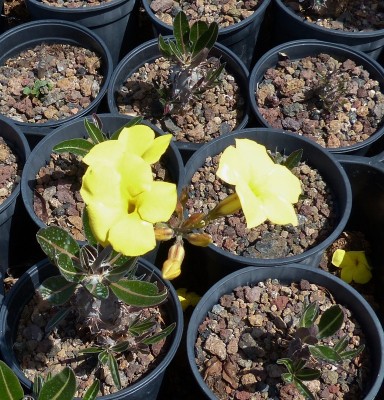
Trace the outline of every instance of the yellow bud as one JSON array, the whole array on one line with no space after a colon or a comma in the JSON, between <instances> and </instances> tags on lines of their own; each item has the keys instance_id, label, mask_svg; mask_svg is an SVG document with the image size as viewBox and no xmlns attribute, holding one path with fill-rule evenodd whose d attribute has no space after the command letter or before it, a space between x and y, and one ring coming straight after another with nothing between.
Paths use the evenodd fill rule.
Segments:
<instances>
[{"instance_id":1,"label":"yellow bud","mask_svg":"<svg viewBox=\"0 0 384 400\"><path fill-rule=\"evenodd\" d=\"M239 210L241 209L241 205L240 200L237 194L233 193L218 203L216 207L212 210L209 212L208 216L209 220L212 220L221 217L233 214Z\"/></svg>"},{"instance_id":2,"label":"yellow bud","mask_svg":"<svg viewBox=\"0 0 384 400\"><path fill-rule=\"evenodd\" d=\"M212 243L212 236L206 233L189 233L184 236L186 240L193 245L203 247L205 247Z\"/></svg>"},{"instance_id":3,"label":"yellow bud","mask_svg":"<svg viewBox=\"0 0 384 400\"><path fill-rule=\"evenodd\" d=\"M158 241L166 241L172 239L174 235L174 232L172 228L165 224L158 224L154 226L155 239Z\"/></svg>"},{"instance_id":4,"label":"yellow bud","mask_svg":"<svg viewBox=\"0 0 384 400\"><path fill-rule=\"evenodd\" d=\"M164 279L173 280L181 274L181 265L184 259L185 253L182 240L177 240L170 248L168 254L168 259L163 263L162 274Z\"/></svg>"}]
</instances>

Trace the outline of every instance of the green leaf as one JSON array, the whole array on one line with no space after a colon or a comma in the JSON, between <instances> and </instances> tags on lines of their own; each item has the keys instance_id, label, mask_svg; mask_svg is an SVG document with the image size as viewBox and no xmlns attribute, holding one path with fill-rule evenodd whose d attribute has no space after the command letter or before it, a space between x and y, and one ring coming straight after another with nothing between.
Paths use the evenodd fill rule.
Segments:
<instances>
[{"instance_id":1,"label":"green leaf","mask_svg":"<svg viewBox=\"0 0 384 400\"><path fill-rule=\"evenodd\" d=\"M310 368L303 368L298 371L297 371L295 375L296 377L297 378L303 381L308 381L312 380L319 379L320 375L320 371Z\"/></svg>"},{"instance_id":2,"label":"green leaf","mask_svg":"<svg viewBox=\"0 0 384 400\"><path fill-rule=\"evenodd\" d=\"M90 245L95 246L97 245L97 240L93 234L92 230L91 229L89 220L89 216L86 206L83 211L82 217L83 229L83 230L86 240Z\"/></svg>"},{"instance_id":3,"label":"green leaf","mask_svg":"<svg viewBox=\"0 0 384 400\"><path fill-rule=\"evenodd\" d=\"M345 335L335 344L334 349L337 353L343 352L346 348L347 348L349 340L349 336L347 335Z\"/></svg>"},{"instance_id":4,"label":"green leaf","mask_svg":"<svg viewBox=\"0 0 384 400\"><path fill-rule=\"evenodd\" d=\"M308 348L312 356L319 359L332 363L338 363L342 361L342 359L340 356L334 349L324 345L317 345L313 346L308 346Z\"/></svg>"},{"instance_id":5,"label":"green leaf","mask_svg":"<svg viewBox=\"0 0 384 400\"><path fill-rule=\"evenodd\" d=\"M308 328L312 326L318 317L319 309L317 302L312 302L306 306L300 319L299 326L301 327Z\"/></svg>"},{"instance_id":6,"label":"green leaf","mask_svg":"<svg viewBox=\"0 0 384 400\"><path fill-rule=\"evenodd\" d=\"M121 382L119 373L118 366L117 362L113 354L109 353L108 356L108 366L111 372L112 377L114 382L116 386L120 391L121 388Z\"/></svg>"},{"instance_id":7,"label":"green leaf","mask_svg":"<svg viewBox=\"0 0 384 400\"><path fill-rule=\"evenodd\" d=\"M315 400L314 396L313 395L305 384L300 380L294 377L293 382L302 395L311 400Z\"/></svg>"},{"instance_id":8,"label":"green leaf","mask_svg":"<svg viewBox=\"0 0 384 400\"><path fill-rule=\"evenodd\" d=\"M44 252L53 263L55 263L56 256L61 253L67 254L70 258L75 258L79 252L80 248L78 244L74 238L65 230L61 228L54 226L50 226L48 227L42 228L37 232L36 237L39 244Z\"/></svg>"},{"instance_id":9,"label":"green leaf","mask_svg":"<svg viewBox=\"0 0 384 400\"><path fill-rule=\"evenodd\" d=\"M209 25L207 30L201 35L195 44L192 50L192 58L193 58L201 51L206 48L209 52L216 42L218 35L218 24L214 22Z\"/></svg>"},{"instance_id":10,"label":"green leaf","mask_svg":"<svg viewBox=\"0 0 384 400\"><path fill-rule=\"evenodd\" d=\"M202 35L202 34L208 30L208 25L206 22L202 21L195 21L191 26L190 28L189 39L193 46L197 41Z\"/></svg>"},{"instance_id":11,"label":"green leaf","mask_svg":"<svg viewBox=\"0 0 384 400\"><path fill-rule=\"evenodd\" d=\"M102 131L93 123L88 121L85 117L84 122L85 128L91 140L94 145L102 142L106 140L106 138Z\"/></svg>"},{"instance_id":12,"label":"green leaf","mask_svg":"<svg viewBox=\"0 0 384 400\"><path fill-rule=\"evenodd\" d=\"M83 282L84 285L91 295L98 299L103 300L107 299L109 295L109 287L98 281L92 280L87 282Z\"/></svg>"},{"instance_id":13,"label":"green leaf","mask_svg":"<svg viewBox=\"0 0 384 400\"><path fill-rule=\"evenodd\" d=\"M66 366L61 372L55 375L48 381L44 385L41 390L38 400L72 400L76 392L76 379L73 370Z\"/></svg>"},{"instance_id":14,"label":"green leaf","mask_svg":"<svg viewBox=\"0 0 384 400\"><path fill-rule=\"evenodd\" d=\"M160 34L158 38L158 46L161 53L166 57L172 57L173 53L173 52L168 41L165 41L161 34Z\"/></svg>"},{"instance_id":15,"label":"green leaf","mask_svg":"<svg viewBox=\"0 0 384 400\"><path fill-rule=\"evenodd\" d=\"M104 351L102 347L98 347L96 346L94 347L89 347L79 350L79 353L82 354L98 354Z\"/></svg>"},{"instance_id":16,"label":"green leaf","mask_svg":"<svg viewBox=\"0 0 384 400\"><path fill-rule=\"evenodd\" d=\"M190 33L189 23L185 13L181 10L175 17L173 24L173 34L176 40L176 44L178 48L182 54L187 54L189 51L189 31Z\"/></svg>"},{"instance_id":17,"label":"green leaf","mask_svg":"<svg viewBox=\"0 0 384 400\"><path fill-rule=\"evenodd\" d=\"M320 319L318 327L319 329L317 336L320 339L331 336L337 332L341 327L343 323L344 319L344 315L342 310L339 305L334 305L323 313Z\"/></svg>"},{"instance_id":18,"label":"green leaf","mask_svg":"<svg viewBox=\"0 0 384 400\"><path fill-rule=\"evenodd\" d=\"M98 358L99 362L104 365L107 365L108 361L108 351L106 350L104 350L99 353Z\"/></svg>"},{"instance_id":19,"label":"green leaf","mask_svg":"<svg viewBox=\"0 0 384 400\"><path fill-rule=\"evenodd\" d=\"M340 355L340 357L344 360L352 360L357 356L364 350L365 346L363 345L362 345L357 348L358 349L348 350L338 354Z\"/></svg>"},{"instance_id":20,"label":"green leaf","mask_svg":"<svg viewBox=\"0 0 384 400\"><path fill-rule=\"evenodd\" d=\"M140 336L144 334L144 333L148 331L156 325L156 324L153 319L153 317L149 317L142 321L140 321L138 317L129 327L128 330L132 335L136 336Z\"/></svg>"},{"instance_id":21,"label":"green leaf","mask_svg":"<svg viewBox=\"0 0 384 400\"><path fill-rule=\"evenodd\" d=\"M93 144L87 140L82 138L77 138L73 139L70 139L59 143L53 147L53 151L57 152L58 153L63 153L67 152L75 154L79 156L84 157L91 150L94 145L95 144Z\"/></svg>"},{"instance_id":22,"label":"green leaf","mask_svg":"<svg viewBox=\"0 0 384 400\"><path fill-rule=\"evenodd\" d=\"M166 289L161 292L160 293L156 284L144 281L123 279L119 281L110 283L110 288L118 298L127 304L138 307L149 307L153 306L158 305L164 301L167 297L168 293Z\"/></svg>"},{"instance_id":23,"label":"green leaf","mask_svg":"<svg viewBox=\"0 0 384 400\"><path fill-rule=\"evenodd\" d=\"M53 328L57 326L69 313L72 310L69 308L64 308L60 310L50 319L45 327L45 333L51 332Z\"/></svg>"},{"instance_id":24,"label":"green leaf","mask_svg":"<svg viewBox=\"0 0 384 400\"><path fill-rule=\"evenodd\" d=\"M11 368L2 361L0 361L0 391L2 400L22 400L24 393L21 385L17 377Z\"/></svg>"},{"instance_id":25,"label":"green leaf","mask_svg":"<svg viewBox=\"0 0 384 400\"><path fill-rule=\"evenodd\" d=\"M176 323L174 322L168 326L160 332L156 334L142 340L141 343L145 344L146 345L151 345L157 343L168 336L174 329L176 327Z\"/></svg>"},{"instance_id":26,"label":"green leaf","mask_svg":"<svg viewBox=\"0 0 384 400\"><path fill-rule=\"evenodd\" d=\"M74 265L72 258L66 254L62 253L56 257L56 264L59 269L61 274L67 281L72 282L78 283L79 282L84 278L84 272L82 271Z\"/></svg>"},{"instance_id":27,"label":"green leaf","mask_svg":"<svg viewBox=\"0 0 384 400\"><path fill-rule=\"evenodd\" d=\"M291 170L298 165L302 157L303 153L303 149L300 149L296 150L290 154L282 165L283 165L289 169L290 170Z\"/></svg>"},{"instance_id":28,"label":"green leaf","mask_svg":"<svg viewBox=\"0 0 384 400\"><path fill-rule=\"evenodd\" d=\"M32 392L34 397L37 398L43 386L44 382L44 380L41 375L36 375L34 379L33 384Z\"/></svg>"},{"instance_id":29,"label":"green leaf","mask_svg":"<svg viewBox=\"0 0 384 400\"><path fill-rule=\"evenodd\" d=\"M100 382L97 378L88 389L82 398L82 400L95 400L99 391L100 387Z\"/></svg>"},{"instance_id":30,"label":"green leaf","mask_svg":"<svg viewBox=\"0 0 384 400\"><path fill-rule=\"evenodd\" d=\"M284 365L287 369L290 374L293 374L294 372L294 364L292 360L288 358L281 358L276 361L277 364Z\"/></svg>"},{"instance_id":31,"label":"green leaf","mask_svg":"<svg viewBox=\"0 0 384 400\"><path fill-rule=\"evenodd\" d=\"M108 271L107 278L110 282L116 282L127 276L131 271L136 270L137 263L138 257L131 257L125 256L120 253L116 253L112 257L110 261L114 267Z\"/></svg>"},{"instance_id":32,"label":"green leaf","mask_svg":"<svg viewBox=\"0 0 384 400\"><path fill-rule=\"evenodd\" d=\"M211 69L207 75L207 77L208 85L211 86L216 83L216 82L220 76L223 71L225 67L226 63L222 63L217 69Z\"/></svg>"},{"instance_id":33,"label":"green leaf","mask_svg":"<svg viewBox=\"0 0 384 400\"><path fill-rule=\"evenodd\" d=\"M300 370L305 366L306 361L302 359L298 359L293 362L293 369L295 373Z\"/></svg>"},{"instance_id":34,"label":"green leaf","mask_svg":"<svg viewBox=\"0 0 384 400\"><path fill-rule=\"evenodd\" d=\"M292 383L293 381L293 375L290 373L282 373L281 375L281 379L282 378L284 382L288 383Z\"/></svg>"},{"instance_id":35,"label":"green leaf","mask_svg":"<svg viewBox=\"0 0 384 400\"><path fill-rule=\"evenodd\" d=\"M42 297L50 302L55 305L61 305L67 302L73 294L76 288L77 284L72 282L68 282L64 277L60 276L54 276L46 279L39 288L39 291Z\"/></svg>"},{"instance_id":36,"label":"green leaf","mask_svg":"<svg viewBox=\"0 0 384 400\"><path fill-rule=\"evenodd\" d=\"M124 341L120 342L110 348L110 351L112 351L116 353L120 353L125 351L128 350L128 349L130 345L128 341Z\"/></svg>"}]
</instances>

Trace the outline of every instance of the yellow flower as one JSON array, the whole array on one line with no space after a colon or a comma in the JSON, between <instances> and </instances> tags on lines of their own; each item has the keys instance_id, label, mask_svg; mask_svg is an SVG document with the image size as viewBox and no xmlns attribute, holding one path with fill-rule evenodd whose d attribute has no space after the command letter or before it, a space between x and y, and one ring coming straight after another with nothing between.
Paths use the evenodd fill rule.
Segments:
<instances>
[{"instance_id":1,"label":"yellow flower","mask_svg":"<svg viewBox=\"0 0 384 400\"><path fill-rule=\"evenodd\" d=\"M83 160L88 166L82 182L81 194L87 207L92 231L99 243L105 246L109 244L118 252L131 256L143 255L154 248L156 244L153 224L157 222L166 221L170 218L176 206L177 196L176 186L170 183L154 181L150 164L156 162L164 152L169 144L172 135L167 135L154 139L154 133L148 126L138 125L123 129L117 140L110 140L100 143L93 147Z\"/></svg>"},{"instance_id":2,"label":"yellow flower","mask_svg":"<svg viewBox=\"0 0 384 400\"><path fill-rule=\"evenodd\" d=\"M185 250L183 244L182 238L177 238L174 244L170 248L168 252L168 256L167 260L163 263L162 270L162 275L164 279L171 280L177 278L181 273L181 266L185 256Z\"/></svg>"},{"instance_id":3,"label":"yellow flower","mask_svg":"<svg viewBox=\"0 0 384 400\"><path fill-rule=\"evenodd\" d=\"M184 311L190 306L195 307L199 301L201 297L194 292L187 292L187 288L178 288L177 291L178 297L181 303L182 308Z\"/></svg>"},{"instance_id":4,"label":"yellow flower","mask_svg":"<svg viewBox=\"0 0 384 400\"><path fill-rule=\"evenodd\" d=\"M259 225L268 219L273 223L281 225L290 224L296 226L298 222L294 208L292 204L296 203L301 193L301 187L299 179L285 166L275 164L268 154L265 147L249 139L236 139L236 146L228 146L221 156L217 176L229 184L233 185L240 200L241 206L247 222L247 227L251 228Z\"/></svg>"},{"instance_id":5,"label":"yellow flower","mask_svg":"<svg viewBox=\"0 0 384 400\"><path fill-rule=\"evenodd\" d=\"M353 281L357 283L364 284L370 281L372 277L371 268L368 262L364 251L346 251L341 249L337 249L333 254L332 260L332 264L337 267L341 268L341 279L348 283Z\"/></svg>"}]
</instances>

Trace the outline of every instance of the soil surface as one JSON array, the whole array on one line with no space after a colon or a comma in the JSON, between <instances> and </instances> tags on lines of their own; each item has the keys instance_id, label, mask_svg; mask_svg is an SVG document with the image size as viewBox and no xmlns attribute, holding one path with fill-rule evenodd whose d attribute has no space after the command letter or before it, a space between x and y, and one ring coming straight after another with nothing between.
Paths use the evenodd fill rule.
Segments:
<instances>
[{"instance_id":1,"label":"soil surface","mask_svg":"<svg viewBox=\"0 0 384 400\"><path fill-rule=\"evenodd\" d=\"M185 107L183 111L178 114L164 115L163 107L160 101L159 89L168 89L170 79L170 62L161 57L157 59L152 63L147 63L129 77L115 95L115 99L119 113L135 116L140 115L166 132L172 133L176 141L203 143L233 130L242 120L245 114L244 108L245 100L240 93L240 89L233 76L228 72L224 70L220 78L220 83L214 87L205 91L199 98L194 100Z\"/></svg>"},{"instance_id":2,"label":"soil surface","mask_svg":"<svg viewBox=\"0 0 384 400\"><path fill-rule=\"evenodd\" d=\"M369 31L384 29L384 5L382 0L329 0L325 1L307 0L283 0L283 3L289 7L308 22L316 24L322 27L337 30L341 30L350 32ZM314 3L320 3L319 7L313 7ZM325 3L327 7L321 7L321 3Z\"/></svg>"},{"instance_id":3,"label":"soil surface","mask_svg":"<svg viewBox=\"0 0 384 400\"><path fill-rule=\"evenodd\" d=\"M56 7L67 8L75 8L92 7L97 6L114 0L104 0L106 1L100 0L52 0L41 0L41 2L47 5Z\"/></svg>"},{"instance_id":4,"label":"soil surface","mask_svg":"<svg viewBox=\"0 0 384 400\"><path fill-rule=\"evenodd\" d=\"M290 225L284 226L274 225L268 221L252 229L247 229L244 215L240 212L233 215L217 219L208 225L205 231L211 235L216 246L235 254L248 257L268 259L285 257L299 254L321 242L332 232L337 222L338 215L337 204L329 188L322 178L318 171L302 162L291 171L300 179L302 186L302 196L294 206L299 222L297 228ZM193 176L189 188L189 198L186 205L189 214L196 212L208 212L222 199L233 192L233 187L219 180L216 176L220 155L213 157L208 157L203 165Z\"/></svg>"},{"instance_id":5,"label":"soil surface","mask_svg":"<svg viewBox=\"0 0 384 400\"><path fill-rule=\"evenodd\" d=\"M251 16L258 7L262 4L263 0L248 0L244 1L230 0L223 1L215 0L214 1L208 0L182 0L178 1L170 0L149 0L151 9L160 20L165 23L172 26L174 17L181 11L184 11L187 16L188 20L192 23L199 20L204 21L208 23L217 22L220 28L224 28L239 22Z\"/></svg>"},{"instance_id":6,"label":"soil surface","mask_svg":"<svg viewBox=\"0 0 384 400\"><path fill-rule=\"evenodd\" d=\"M253 399L258 400L271 398L305 400L293 384L284 383L280 375L286 371L285 367L276 363L279 358L289 357L289 345L297 328L305 303L318 302L320 309L320 314L336 303L328 290L303 280L298 284L283 285L276 280L267 280L256 285L237 287L233 292L222 296L218 304L214 306L200 326L197 340L195 346L196 363L206 383L215 393L218 399ZM321 375L319 379L306 382L308 388L321 399L344 399L355 400L363 397L361 384L365 385L365 389L369 387L369 374L371 363L367 346L363 353L354 360L333 365L326 363L314 364L312 359L308 359L308 367L320 369ZM344 313L344 323L338 333L330 338L322 339L320 343L333 347L335 341L348 334L349 339L349 348L353 349L365 343L365 337L361 328L349 310L341 305Z\"/></svg>"},{"instance_id":7,"label":"soil surface","mask_svg":"<svg viewBox=\"0 0 384 400\"><path fill-rule=\"evenodd\" d=\"M350 60L337 60L326 53L295 60L283 59L279 61L276 67L270 68L266 71L262 80L257 86L255 96L260 113L270 126L298 133L314 140L324 147L333 148L349 146L366 140L382 126L384 121L384 94L379 82L369 77L369 73L361 66Z\"/></svg>"},{"instance_id":8,"label":"soil surface","mask_svg":"<svg viewBox=\"0 0 384 400\"><path fill-rule=\"evenodd\" d=\"M0 113L19 122L39 123L71 117L90 105L93 100L97 97L103 80L103 76L100 71L100 58L95 52L78 46L58 43L54 44L41 44L22 52L18 55L8 59L0 68ZM32 90L36 89L38 84L42 87L35 93L26 94L26 89Z\"/></svg>"},{"instance_id":9,"label":"soil surface","mask_svg":"<svg viewBox=\"0 0 384 400\"><path fill-rule=\"evenodd\" d=\"M16 187L20 181L21 177L21 166L17 156L5 141L3 137L0 136L0 205L9 197Z\"/></svg>"},{"instance_id":10,"label":"soil surface","mask_svg":"<svg viewBox=\"0 0 384 400\"><path fill-rule=\"evenodd\" d=\"M101 385L99 395L107 395L116 391L109 368L98 363L96 355L82 355L79 351L88 347L101 346L105 348L122 341L130 341L130 349L116 355L122 387L126 387L150 372L166 354L167 346L165 340L150 346L140 346L126 329L136 316L141 320L151 317L156 323L153 332L159 332L164 325L165 317L158 308L150 308L140 311L119 302L110 295L108 304L100 305L100 311L110 315L119 315L120 324L112 323L106 324L100 321L95 322L96 332L91 332L92 321L85 318L85 314L89 307L85 302L81 307L78 299L73 305L77 306L57 327L47 334L45 332L46 325L59 309L52 306L36 294L23 310L14 346L22 370L31 381L40 373L45 379L48 373L54 374L59 372L66 366L70 366L75 372L77 378L78 390L76 396L82 397L87 388L91 385L96 378L100 379Z\"/></svg>"}]
</instances>

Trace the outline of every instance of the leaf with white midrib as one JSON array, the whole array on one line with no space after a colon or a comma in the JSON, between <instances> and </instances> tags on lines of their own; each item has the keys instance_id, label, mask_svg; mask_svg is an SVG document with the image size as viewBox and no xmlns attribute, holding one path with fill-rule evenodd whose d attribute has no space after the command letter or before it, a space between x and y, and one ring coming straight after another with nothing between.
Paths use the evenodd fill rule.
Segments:
<instances>
[{"instance_id":1,"label":"leaf with white midrib","mask_svg":"<svg viewBox=\"0 0 384 400\"><path fill-rule=\"evenodd\" d=\"M0 361L0 386L1 400L21 400L24 395L23 390L19 381L14 373L11 368L2 361Z\"/></svg>"},{"instance_id":2,"label":"leaf with white midrib","mask_svg":"<svg viewBox=\"0 0 384 400\"><path fill-rule=\"evenodd\" d=\"M46 382L42 388L39 396L39 400L72 400L76 392L76 379L73 370L66 366L61 372L54 376L48 381Z\"/></svg>"}]
</instances>

